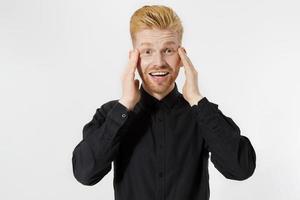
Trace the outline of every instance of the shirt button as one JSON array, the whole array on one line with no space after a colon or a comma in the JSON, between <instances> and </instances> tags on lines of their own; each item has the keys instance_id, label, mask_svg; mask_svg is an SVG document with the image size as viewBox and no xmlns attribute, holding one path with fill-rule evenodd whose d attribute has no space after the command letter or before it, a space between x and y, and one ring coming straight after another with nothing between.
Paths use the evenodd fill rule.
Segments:
<instances>
[{"instance_id":1,"label":"shirt button","mask_svg":"<svg viewBox=\"0 0 300 200\"><path fill-rule=\"evenodd\" d=\"M162 172L159 172L159 177L162 178L163 174Z\"/></svg>"},{"instance_id":2,"label":"shirt button","mask_svg":"<svg viewBox=\"0 0 300 200\"><path fill-rule=\"evenodd\" d=\"M125 118L126 116L126 114L122 114L122 117Z\"/></svg>"}]
</instances>

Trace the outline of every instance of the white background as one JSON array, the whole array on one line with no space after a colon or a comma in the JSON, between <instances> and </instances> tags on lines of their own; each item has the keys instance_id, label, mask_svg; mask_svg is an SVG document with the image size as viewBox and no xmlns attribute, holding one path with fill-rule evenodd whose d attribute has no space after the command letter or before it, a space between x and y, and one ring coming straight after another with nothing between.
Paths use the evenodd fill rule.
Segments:
<instances>
[{"instance_id":1,"label":"white background","mask_svg":"<svg viewBox=\"0 0 300 200\"><path fill-rule=\"evenodd\" d=\"M252 177L244 181L233 181L225 178L209 163L211 200L251 200L255 199L290 200L299 199L300 161L299 121L300 101L299 61L300 49L300 18L298 1L251 0L247 1L236 0L200 1L150 1L48 0L13 0L0 0L0 146L0 199L41 199L45 200L62 199L109 199L113 200L113 171L109 172L97 185L91 187L82 185L73 178L71 161L73 148L81 141L83 125L90 121L97 108L107 101L121 97L121 73L126 64L131 46L129 34L129 20L134 11L145 4L162 4L172 7L182 19L184 28L183 45L199 74L199 86L201 93L211 101L218 104L224 114L231 117L239 126L242 134L248 137L256 150L257 160L256 170ZM176 82L181 93L185 77L183 67Z\"/></svg>"}]
</instances>

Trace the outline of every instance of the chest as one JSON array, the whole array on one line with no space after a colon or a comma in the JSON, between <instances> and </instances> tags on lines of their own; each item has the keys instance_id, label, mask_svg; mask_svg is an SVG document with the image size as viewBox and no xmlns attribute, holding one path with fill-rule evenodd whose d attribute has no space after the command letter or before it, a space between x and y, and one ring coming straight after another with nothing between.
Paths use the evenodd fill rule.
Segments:
<instances>
[{"instance_id":1,"label":"chest","mask_svg":"<svg viewBox=\"0 0 300 200\"><path fill-rule=\"evenodd\" d=\"M195 120L190 112L177 110L176 112L161 110L150 114L141 116L133 123L123 139L120 148L120 157L128 163L131 162L132 164L139 163L138 165L146 164L148 166L154 165L158 162L165 162L168 166L177 165L180 163L194 161L200 157L203 149L203 140L199 131Z\"/></svg>"}]
</instances>

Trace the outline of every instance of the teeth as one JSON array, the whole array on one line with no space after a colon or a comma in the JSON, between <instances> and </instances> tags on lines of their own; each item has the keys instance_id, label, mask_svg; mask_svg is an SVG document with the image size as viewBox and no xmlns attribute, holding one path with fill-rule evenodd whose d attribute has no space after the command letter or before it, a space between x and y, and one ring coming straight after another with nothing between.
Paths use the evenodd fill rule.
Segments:
<instances>
[{"instance_id":1,"label":"teeth","mask_svg":"<svg viewBox=\"0 0 300 200\"><path fill-rule=\"evenodd\" d=\"M168 72L151 72L150 75L164 75L168 74Z\"/></svg>"}]
</instances>

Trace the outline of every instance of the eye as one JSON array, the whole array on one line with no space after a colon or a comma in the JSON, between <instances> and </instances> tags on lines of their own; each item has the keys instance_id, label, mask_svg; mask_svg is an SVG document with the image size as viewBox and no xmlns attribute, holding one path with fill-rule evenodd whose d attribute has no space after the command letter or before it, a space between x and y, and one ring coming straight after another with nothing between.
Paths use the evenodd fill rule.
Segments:
<instances>
[{"instance_id":1,"label":"eye","mask_svg":"<svg viewBox=\"0 0 300 200\"><path fill-rule=\"evenodd\" d=\"M148 48L147 51L146 49L144 53L146 54L150 54L151 52L150 48L149 50Z\"/></svg>"},{"instance_id":2,"label":"eye","mask_svg":"<svg viewBox=\"0 0 300 200\"><path fill-rule=\"evenodd\" d=\"M173 53L173 50L169 48L166 48L165 51L168 55L169 54Z\"/></svg>"},{"instance_id":3,"label":"eye","mask_svg":"<svg viewBox=\"0 0 300 200\"><path fill-rule=\"evenodd\" d=\"M141 56L143 57L150 56L152 54L152 50L150 49L143 49L141 52Z\"/></svg>"}]
</instances>

